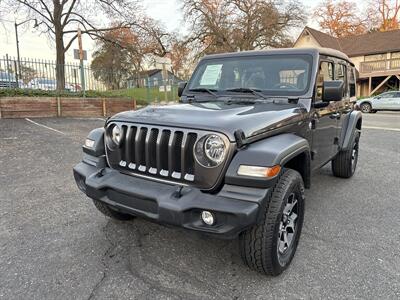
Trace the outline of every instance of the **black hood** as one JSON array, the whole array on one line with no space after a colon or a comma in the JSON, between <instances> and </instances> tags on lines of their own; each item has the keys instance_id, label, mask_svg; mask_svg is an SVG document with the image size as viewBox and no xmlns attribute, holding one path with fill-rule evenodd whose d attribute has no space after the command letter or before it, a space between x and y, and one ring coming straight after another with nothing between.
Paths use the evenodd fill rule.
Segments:
<instances>
[{"instance_id":1,"label":"black hood","mask_svg":"<svg viewBox=\"0 0 400 300\"><path fill-rule=\"evenodd\" d=\"M204 103L195 103L179 104L167 106L148 106L142 109L135 111L128 111L120 113L112 117L109 121L122 121L143 124L151 124L172 127L191 128L203 130L209 130L226 134L231 141L234 141L234 131L241 129L247 139L268 131L302 121L304 117L305 110L300 108L297 104L279 103L232 104L221 102L206 102Z\"/></svg>"}]
</instances>

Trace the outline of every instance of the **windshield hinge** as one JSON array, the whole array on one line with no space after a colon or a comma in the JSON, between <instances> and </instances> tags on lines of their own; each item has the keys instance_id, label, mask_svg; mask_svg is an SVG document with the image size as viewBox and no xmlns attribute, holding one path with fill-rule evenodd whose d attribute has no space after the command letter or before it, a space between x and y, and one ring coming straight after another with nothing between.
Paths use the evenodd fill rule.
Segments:
<instances>
[{"instance_id":1,"label":"windshield hinge","mask_svg":"<svg viewBox=\"0 0 400 300\"><path fill-rule=\"evenodd\" d=\"M243 131L244 130L239 129L234 132L234 135L237 146L239 149L246 145L248 142Z\"/></svg>"}]
</instances>

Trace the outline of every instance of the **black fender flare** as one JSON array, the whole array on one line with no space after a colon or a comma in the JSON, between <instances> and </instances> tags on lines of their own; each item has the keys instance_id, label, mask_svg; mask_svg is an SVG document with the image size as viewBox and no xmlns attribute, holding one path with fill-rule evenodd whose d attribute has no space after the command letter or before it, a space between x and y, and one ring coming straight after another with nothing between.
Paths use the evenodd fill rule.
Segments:
<instances>
[{"instance_id":1,"label":"black fender flare","mask_svg":"<svg viewBox=\"0 0 400 300\"><path fill-rule=\"evenodd\" d=\"M344 120L343 120L341 133L340 140L340 150L347 150L353 138L353 136L357 131L361 131L362 121L362 114L360 111L356 111L354 110L346 116Z\"/></svg>"},{"instance_id":2,"label":"black fender flare","mask_svg":"<svg viewBox=\"0 0 400 300\"><path fill-rule=\"evenodd\" d=\"M308 166L306 172L309 173L310 153L310 147L309 143L306 139L291 133L286 133L267 138L253 143L239 150L233 158L229 166L225 175L225 183L233 185L257 187L262 187L267 188L274 185L278 176L269 179L246 176L241 176L237 174L238 169L240 165L262 166L269 167L277 165L283 166L293 158L303 153L306 153L306 163Z\"/></svg>"}]
</instances>

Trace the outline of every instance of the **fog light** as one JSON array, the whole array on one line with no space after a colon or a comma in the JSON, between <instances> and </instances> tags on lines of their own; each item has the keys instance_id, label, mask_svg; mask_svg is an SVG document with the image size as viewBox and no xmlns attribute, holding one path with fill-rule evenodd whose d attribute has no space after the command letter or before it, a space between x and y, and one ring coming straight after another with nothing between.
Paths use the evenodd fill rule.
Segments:
<instances>
[{"instance_id":1,"label":"fog light","mask_svg":"<svg viewBox=\"0 0 400 300\"><path fill-rule=\"evenodd\" d=\"M214 215L210 212L208 211L202 211L201 216L203 222L208 225L213 225L215 221Z\"/></svg>"},{"instance_id":2,"label":"fog light","mask_svg":"<svg viewBox=\"0 0 400 300\"><path fill-rule=\"evenodd\" d=\"M85 146L88 148L93 148L95 141L88 138L85 140Z\"/></svg>"}]
</instances>

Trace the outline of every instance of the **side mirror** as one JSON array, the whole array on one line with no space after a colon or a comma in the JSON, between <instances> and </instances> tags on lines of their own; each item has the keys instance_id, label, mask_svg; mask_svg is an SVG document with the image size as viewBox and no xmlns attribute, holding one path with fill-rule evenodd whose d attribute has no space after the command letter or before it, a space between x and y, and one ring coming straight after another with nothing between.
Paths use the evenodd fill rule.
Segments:
<instances>
[{"instance_id":1,"label":"side mirror","mask_svg":"<svg viewBox=\"0 0 400 300\"><path fill-rule=\"evenodd\" d=\"M335 101L339 101L342 100L343 96L344 88L344 81L340 80L337 80L333 81L324 81L323 85L322 100L325 102Z\"/></svg>"},{"instance_id":2,"label":"side mirror","mask_svg":"<svg viewBox=\"0 0 400 300\"><path fill-rule=\"evenodd\" d=\"M187 84L186 80L185 82L180 82L178 85L178 97L181 97L185 88Z\"/></svg>"}]
</instances>

